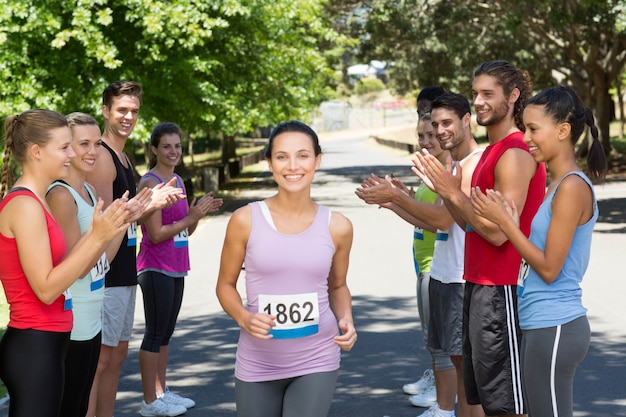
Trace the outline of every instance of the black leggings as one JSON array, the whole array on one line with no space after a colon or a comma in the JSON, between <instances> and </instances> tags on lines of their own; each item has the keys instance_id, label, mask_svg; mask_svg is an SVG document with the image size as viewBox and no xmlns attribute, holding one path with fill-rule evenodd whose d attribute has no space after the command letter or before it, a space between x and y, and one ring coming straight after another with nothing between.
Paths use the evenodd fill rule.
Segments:
<instances>
[{"instance_id":1,"label":"black leggings","mask_svg":"<svg viewBox=\"0 0 626 417\"><path fill-rule=\"evenodd\" d=\"M144 337L141 346L141 350L152 352L159 352L161 347L168 345L175 328L178 315L181 307L184 289L184 278L175 278L158 272L150 271L144 271L138 275L138 281L142 290L144 306L145 328Z\"/></svg>"},{"instance_id":2,"label":"black leggings","mask_svg":"<svg viewBox=\"0 0 626 417\"><path fill-rule=\"evenodd\" d=\"M9 412L9 417L58 417L64 388L64 364L70 340L70 332L54 332L29 329L24 330L8 327L0 343L0 378L5 384L10 395Z\"/></svg>"},{"instance_id":3,"label":"black leggings","mask_svg":"<svg viewBox=\"0 0 626 417\"><path fill-rule=\"evenodd\" d=\"M327 417L334 393L338 374L338 370L334 371L315 373L292 378L262 382L246 382L236 379L235 386L237 417Z\"/></svg>"},{"instance_id":4,"label":"black leggings","mask_svg":"<svg viewBox=\"0 0 626 417\"><path fill-rule=\"evenodd\" d=\"M86 417L89 401L89 397L97 367L101 345L101 331L93 338L86 341L70 341L69 348L65 363L65 386L62 403L60 416L65 417Z\"/></svg>"}]
</instances>

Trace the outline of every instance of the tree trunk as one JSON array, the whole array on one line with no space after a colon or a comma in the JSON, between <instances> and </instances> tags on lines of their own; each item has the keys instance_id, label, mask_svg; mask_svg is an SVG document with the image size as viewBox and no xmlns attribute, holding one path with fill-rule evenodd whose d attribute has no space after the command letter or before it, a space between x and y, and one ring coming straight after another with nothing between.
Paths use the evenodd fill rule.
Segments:
<instances>
[{"instance_id":1,"label":"tree trunk","mask_svg":"<svg viewBox=\"0 0 626 417\"><path fill-rule=\"evenodd\" d=\"M626 120L624 113L624 104L623 95L621 87L622 87L621 79L618 79L617 84L617 94L619 113L619 136L620 140L624 140L624 131Z\"/></svg>"}]
</instances>

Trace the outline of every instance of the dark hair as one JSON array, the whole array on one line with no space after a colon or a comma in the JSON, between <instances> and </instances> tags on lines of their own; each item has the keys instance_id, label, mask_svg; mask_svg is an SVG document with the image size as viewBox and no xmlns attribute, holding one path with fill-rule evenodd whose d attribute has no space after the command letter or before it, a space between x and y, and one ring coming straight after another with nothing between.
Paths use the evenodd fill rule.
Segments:
<instances>
[{"instance_id":1,"label":"dark hair","mask_svg":"<svg viewBox=\"0 0 626 417\"><path fill-rule=\"evenodd\" d=\"M432 109L431 111L437 108L445 108L454 111L461 120L468 112L471 116L471 108L469 102L467 98L460 94L450 92L446 92L435 99L432 103Z\"/></svg>"},{"instance_id":2,"label":"dark hair","mask_svg":"<svg viewBox=\"0 0 626 417\"><path fill-rule=\"evenodd\" d=\"M439 96L445 93L445 89L440 86L427 86L422 89L418 95L416 102L418 102L421 100L428 100L432 102L435 99Z\"/></svg>"},{"instance_id":3,"label":"dark hair","mask_svg":"<svg viewBox=\"0 0 626 417\"><path fill-rule=\"evenodd\" d=\"M526 131L523 122L523 111L532 94L532 83L528 71L518 69L511 64L505 61L488 61L478 66L474 71L473 77L475 78L481 75L488 75L495 78L497 84L503 88L504 95L508 99L513 89L517 87L520 92L519 97L515 103L513 114L516 126L522 131Z\"/></svg>"},{"instance_id":4,"label":"dark hair","mask_svg":"<svg viewBox=\"0 0 626 417\"><path fill-rule=\"evenodd\" d=\"M149 145L158 148L161 139L163 135L170 134L177 134L182 140L183 134L182 130L176 123L168 122L163 122L155 126L151 133ZM150 155L149 166L150 169L156 166L156 156L153 154Z\"/></svg>"},{"instance_id":5,"label":"dark hair","mask_svg":"<svg viewBox=\"0 0 626 417\"><path fill-rule=\"evenodd\" d=\"M113 102L113 98L123 95L133 96L138 98L140 105L142 102L142 90L141 85L136 82L132 81L116 81L105 88L102 95L102 104L110 109Z\"/></svg>"},{"instance_id":6,"label":"dark hair","mask_svg":"<svg viewBox=\"0 0 626 417\"><path fill-rule=\"evenodd\" d=\"M89 114L80 112L73 112L65 116L69 126L72 128L75 126L92 125L96 125L99 129L99 124L95 118Z\"/></svg>"},{"instance_id":7,"label":"dark hair","mask_svg":"<svg viewBox=\"0 0 626 417\"><path fill-rule=\"evenodd\" d=\"M607 160L601 143L599 139L599 132L594 119L593 113L589 107L584 106L578 94L569 86L560 85L543 90L528 101L527 105L531 105L543 106L546 114L550 115L556 123L568 123L571 127L571 135L570 140L573 146L575 145L584 131L585 126L589 126L593 140L587 156L587 166L590 176L596 180L603 181L607 171Z\"/></svg>"},{"instance_id":8,"label":"dark hair","mask_svg":"<svg viewBox=\"0 0 626 417\"><path fill-rule=\"evenodd\" d=\"M0 179L0 199L3 197L8 187L8 173L10 157L12 153L17 162L22 163L26 162L26 157L29 145L36 144L44 147L50 139L50 131L57 128L68 127L68 123L63 115L55 111L44 109L31 109L19 114L9 115L5 121L4 127L5 131L5 147L2 172Z\"/></svg>"},{"instance_id":9,"label":"dark hair","mask_svg":"<svg viewBox=\"0 0 626 417\"><path fill-rule=\"evenodd\" d=\"M315 156L319 156L322 152L317 135L313 129L307 125L297 120L292 120L290 121L282 122L273 129L269 136L269 141L265 151L265 159L271 159L271 154L274 138L279 135L286 132L298 132L303 133L309 136L313 144Z\"/></svg>"},{"instance_id":10,"label":"dark hair","mask_svg":"<svg viewBox=\"0 0 626 417\"><path fill-rule=\"evenodd\" d=\"M428 86L423 89L419 93L416 100L416 104L418 116L420 116L425 113L429 113L431 110L432 101L445 92L443 88L439 86ZM422 106L419 105L422 104Z\"/></svg>"}]
</instances>

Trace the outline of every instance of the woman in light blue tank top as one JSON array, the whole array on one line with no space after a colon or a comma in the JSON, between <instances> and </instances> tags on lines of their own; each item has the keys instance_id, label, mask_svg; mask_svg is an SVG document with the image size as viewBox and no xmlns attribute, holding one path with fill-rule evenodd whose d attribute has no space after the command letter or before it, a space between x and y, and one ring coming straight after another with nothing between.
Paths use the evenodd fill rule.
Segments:
<instances>
[{"instance_id":1,"label":"woman in light blue tank top","mask_svg":"<svg viewBox=\"0 0 626 417\"><path fill-rule=\"evenodd\" d=\"M585 309L582 304L580 283L588 265L593 228L598 216L598 210L591 182L577 164L573 147L588 124L594 140L587 159L587 169L592 178L602 181L606 173L607 163L591 110L585 107L574 90L564 85L544 90L530 100L524 112L525 139L535 160L546 162L552 178L544 200L532 222L530 236L527 240L517 226L519 215L514 203L506 201L502 195L492 190L472 190L472 203L476 212L497 224L524 258L519 272L518 293L519 320L522 331L522 381L530 417L573 417L573 377L577 366L587 353L590 337L590 331Z\"/></svg>"},{"instance_id":2,"label":"woman in light blue tank top","mask_svg":"<svg viewBox=\"0 0 626 417\"><path fill-rule=\"evenodd\" d=\"M101 346L101 308L104 295L104 278L109 266L108 259L113 259L124 234L120 234L109 245L106 252L84 277L74 282L68 291L72 296L74 318L70 344L65 364L66 380L60 415L71 417L84 417L87 411L89 396L95 373ZM66 116L73 135L71 145L76 155L71 160L69 176L62 181L57 181L50 186L46 199L53 215L61 227L70 250L90 226L97 201L94 188L85 181L87 173L92 171L101 148L101 137L99 125L92 116L82 113L72 113Z\"/></svg>"},{"instance_id":3,"label":"woman in light blue tank top","mask_svg":"<svg viewBox=\"0 0 626 417\"><path fill-rule=\"evenodd\" d=\"M327 415L335 389L341 350L350 351L357 339L352 316L351 297L346 281L349 257L352 241L352 224L346 217L314 202L311 197L311 183L321 161L321 151L317 136L311 128L297 120L279 124L271 133L266 153L268 164L278 187L278 193L263 201L250 204L237 210L230 219L226 233L216 291L221 305L241 328L235 363L235 397L238 417L323 417ZM237 282L245 261L246 297L238 293Z\"/></svg>"}]
</instances>

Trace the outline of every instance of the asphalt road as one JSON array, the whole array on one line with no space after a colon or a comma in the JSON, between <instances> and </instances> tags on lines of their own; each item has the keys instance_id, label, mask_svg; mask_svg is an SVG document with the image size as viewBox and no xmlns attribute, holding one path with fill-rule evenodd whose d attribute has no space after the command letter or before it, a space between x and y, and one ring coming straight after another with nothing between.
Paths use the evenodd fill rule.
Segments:
<instances>
[{"instance_id":1,"label":"asphalt road","mask_svg":"<svg viewBox=\"0 0 626 417\"><path fill-rule=\"evenodd\" d=\"M413 381L429 364L429 357L423 346L415 299L415 277L411 255L412 228L390 212L366 205L354 195L354 189L370 172L394 174L412 184L416 179L408 168L410 163L406 153L378 146L368 136L376 132L370 131L337 132L321 136L324 155L321 169L316 176L313 194L317 201L347 215L354 224L354 241L348 280L353 296L354 313L359 339L352 352L342 354L342 364L338 385L329 417L407 417L420 415L424 409L412 407L401 390L402 384ZM198 406L186 412L188 417L235 416L233 372L238 329L234 322L221 310L214 291L225 228L232 210L250 201L265 198L273 193L272 182L266 173L245 191L226 196L224 211L202 222L190 241L192 270L186 281L185 298L175 334L170 347L169 385L173 391L194 398ZM578 369L575 385L575 416L626 416L626 309L624 299L626 288L623 258L626 245L626 183L607 183L596 189L600 202L600 219L593 237L591 263L583 283L585 304L588 308L592 331L590 352ZM128 357L123 367L115 416L139 416L141 397L138 352L143 328L142 305L138 298L134 332Z\"/></svg>"}]
</instances>

